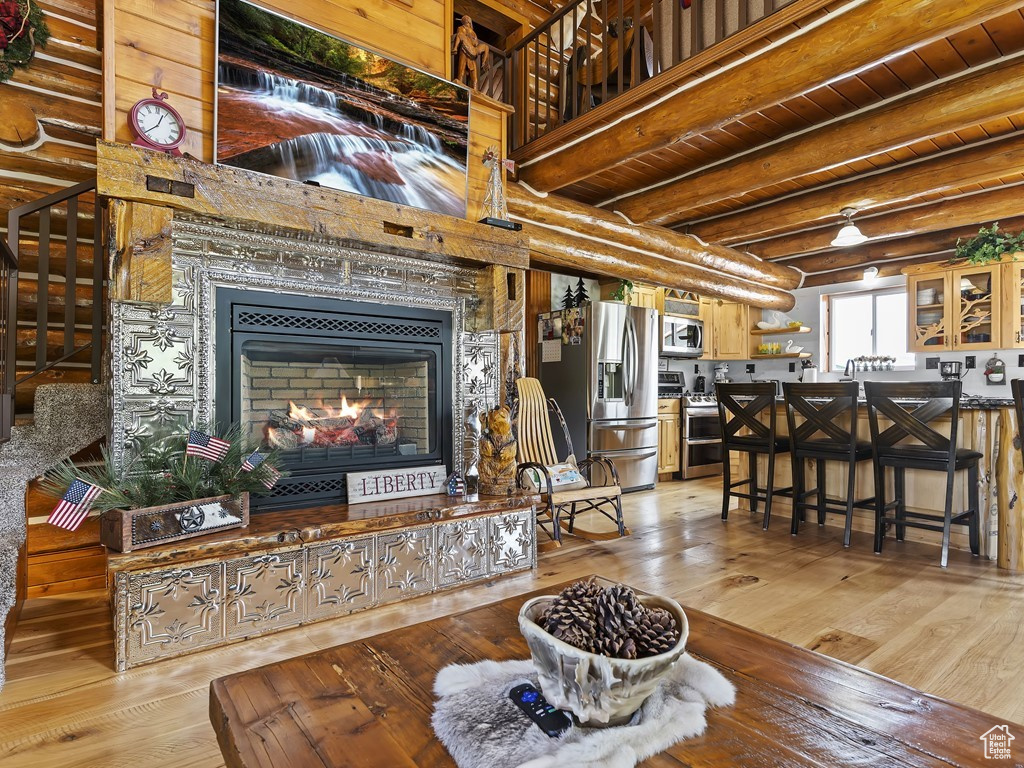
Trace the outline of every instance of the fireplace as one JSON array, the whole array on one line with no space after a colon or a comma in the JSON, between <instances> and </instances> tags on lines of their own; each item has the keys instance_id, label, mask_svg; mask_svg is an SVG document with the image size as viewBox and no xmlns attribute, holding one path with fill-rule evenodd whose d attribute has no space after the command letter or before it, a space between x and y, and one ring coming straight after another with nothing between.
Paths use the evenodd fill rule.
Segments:
<instances>
[{"instance_id":1,"label":"fireplace","mask_svg":"<svg viewBox=\"0 0 1024 768\"><path fill-rule=\"evenodd\" d=\"M440 464L452 467L452 315L442 310L221 287L216 290L216 418L219 424L238 423L249 438L280 449L289 476L280 481L270 496L254 500L254 507L262 509L345 502L345 476L349 471Z\"/></svg>"}]
</instances>

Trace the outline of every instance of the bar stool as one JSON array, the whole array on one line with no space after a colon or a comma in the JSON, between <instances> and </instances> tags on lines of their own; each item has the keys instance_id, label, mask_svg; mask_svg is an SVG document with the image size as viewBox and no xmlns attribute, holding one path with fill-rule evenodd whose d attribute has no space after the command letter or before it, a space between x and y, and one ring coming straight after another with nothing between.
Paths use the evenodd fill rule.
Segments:
<instances>
[{"instance_id":1,"label":"bar stool","mask_svg":"<svg viewBox=\"0 0 1024 768\"><path fill-rule=\"evenodd\" d=\"M857 440L857 414L859 386L857 382L841 383L784 383L783 387L786 401L793 476L793 505L792 534L796 535L808 509L816 510L819 525L824 525L827 512L845 514L843 546L850 547L853 513L854 508L873 509L875 497L855 500L856 465L871 458L872 448L870 442ZM846 498L842 499L829 498L826 493L826 465L828 461L845 462L848 468ZM807 459L815 459L817 484L813 489L805 490L805 463ZM810 504L805 499L816 495L816 503ZM804 418L803 423L797 424L797 414Z\"/></svg>"},{"instance_id":2,"label":"bar stool","mask_svg":"<svg viewBox=\"0 0 1024 768\"><path fill-rule=\"evenodd\" d=\"M865 382L874 460L876 491L875 553L881 553L887 526L895 524L897 540L903 540L906 526L942 531L941 567L947 567L951 523L968 524L970 547L973 554L979 554L980 538L979 511L979 451L957 448L962 381L945 381L921 383L895 383ZM947 475L943 516L906 510L905 473L907 468L943 472ZM969 508L957 514L952 514L955 473L963 468L968 471ZM949 437L935 430L929 423L948 413L951 421ZM888 466L894 469L894 501L886 502L885 471ZM882 430L879 424L881 417L893 423ZM887 515L888 510L895 510L894 516Z\"/></svg>"},{"instance_id":3,"label":"bar stool","mask_svg":"<svg viewBox=\"0 0 1024 768\"><path fill-rule=\"evenodd\" d=\"M792 488L774 489L775 454L789 450L789 439L776 436L775 384L768 382L751 383L721 383L716 385L717 400L723 447L723 494L722 519L727 521L730 501L733 497L749 499L752 511L757 513L759 502L764 502L764 530L769 526L773 496L792 494ZM748 456L750 479L731 482L730 451L746 452ZM757 456L761 454L767 455L767 478L765 487L758 486ZM734 487L748 485L748 493L733 491ZM751 433L743 435L738 434L744 427ZM766 422L761 419L763 411L768 411Z\"/></svg>"}]
</instances>

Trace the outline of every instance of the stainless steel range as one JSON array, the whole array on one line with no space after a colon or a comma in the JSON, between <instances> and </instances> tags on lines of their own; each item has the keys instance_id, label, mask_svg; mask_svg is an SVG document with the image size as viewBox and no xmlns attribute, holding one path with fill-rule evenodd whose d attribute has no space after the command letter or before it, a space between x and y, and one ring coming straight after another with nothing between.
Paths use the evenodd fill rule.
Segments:
<instances>
[{"instance_id":1,"label":"stainless steel range","mask_svg":"<svg viewBox=\"0 0 1024 768\"><path fill-rule=\"evenodd\" d=\"M681 473L682 479L721 474L723 467L722 439L716 398L710 394L695 394L685 393L681 399L680 427Z\"/></svg>"}]
</instances>

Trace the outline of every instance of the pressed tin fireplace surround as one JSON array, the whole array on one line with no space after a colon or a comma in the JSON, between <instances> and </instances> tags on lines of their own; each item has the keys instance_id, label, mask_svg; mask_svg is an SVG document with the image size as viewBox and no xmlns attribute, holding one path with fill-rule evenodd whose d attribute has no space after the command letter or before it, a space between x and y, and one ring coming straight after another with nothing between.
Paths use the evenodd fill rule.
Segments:
<instances>
[{"instance_id":1,"label":"pressed tin fireplace surround","mask_svg":"<svg viewBox=\"0 0 1024 768\"><path fill-rule=\"evenodd\" d=\"M421 310L450 317L452 371L448 374L452 389L448 455L452 466L461 467L464 439L461 413L470 402L492 407L499 399L501 367L497 332L488 329L487 310L478 297L478 271L465 267L355 249L303 234L258 232L176 215L173 230L173 301L167 305L113 303L111 324L112 449L117 466L123 466L139 438L154 432L212 421L219 416L215 403L217 390L216 349L217 297L218 289L247 290L258 303L261 292L270 292L268 304L291 295L352 302L351 306L372 306L380 316L388 317L388 307L399 308L395 314Z\"/></svg>"}]
</instances>

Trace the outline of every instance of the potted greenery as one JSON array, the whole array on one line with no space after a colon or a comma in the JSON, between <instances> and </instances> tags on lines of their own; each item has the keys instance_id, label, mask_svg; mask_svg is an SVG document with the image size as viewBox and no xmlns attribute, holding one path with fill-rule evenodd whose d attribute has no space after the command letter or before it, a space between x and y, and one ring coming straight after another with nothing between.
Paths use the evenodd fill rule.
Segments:
<instances>
[{"instance_id":1,"label":"potted greenery","mask_svg":"<svg viewBox=\"0 0 1024 768\"><path fill-rule=\"evenodd\" d=\"M1014 233L1000 231L997 221L990 228L982 227L977 235L967 240L958 239L955 249L954 261L961 262L977 266L1000 260L1005 255L1013 254L1024 249L1024 232Z\"/></svg>"},{"instance_id":2,"label":"potted greenery","mask_svg":"<svg viewBox=\"0 0 1024 768\"><path fill-rule=\"evenodd\" d=\"M41 490L55 498L62 498L77 479L101 490L91 503L101 514L101 542L111 549L124 552L248 524L248 502L250 494L267 495L281 476L278 451L258 447L242 437L239 427L233 427L221 438L211 438L221 449L213 461L189 450L190 434L210 438L206 432L154 435L142 439L133 458L122 471L118 471L108 450L103 448L101 461L97 465L77 466L68 460L49 470L41 481Z\"/></svg>"}]
</instances>

